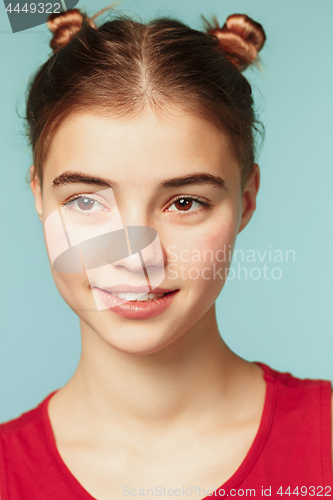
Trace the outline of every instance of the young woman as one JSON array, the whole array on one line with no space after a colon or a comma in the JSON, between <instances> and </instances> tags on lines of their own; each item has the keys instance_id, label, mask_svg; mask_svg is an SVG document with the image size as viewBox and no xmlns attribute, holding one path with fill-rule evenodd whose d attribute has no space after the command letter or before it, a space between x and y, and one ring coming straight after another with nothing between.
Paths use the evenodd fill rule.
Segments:
<instances>
[{"instance_id":1,"label":"young woman","mask_svg":"<svg viewBox=\"0 0 333 500\"><path fill-rule=\"evenodd\" d=\"M331 387L330 381L301 379L279 372L262 363L251 363L236 355L220 337L214 306L227 278L236 238L253 216L259 184L259 168L254 159L254 132L256 125L251 88L241 71L254 62L266 39L262 26L241 13L230 16L223 27L207 25L207 33L196 31L173 19L159 19L144 25L121 15L97 27L92 19L75 9L49 18L48 25L53 32L53 54L32 79L27 100L28 131L35 159L29 177L37 212L42 223L54 281L62 297L79 317L83 350L75 373L65 386L47 396L38 407L0 426L0 500L45 499L113 500L128 497L174 496L193 499L252 496L293 497L332 496Z\"/></svg>"}]
</instances>

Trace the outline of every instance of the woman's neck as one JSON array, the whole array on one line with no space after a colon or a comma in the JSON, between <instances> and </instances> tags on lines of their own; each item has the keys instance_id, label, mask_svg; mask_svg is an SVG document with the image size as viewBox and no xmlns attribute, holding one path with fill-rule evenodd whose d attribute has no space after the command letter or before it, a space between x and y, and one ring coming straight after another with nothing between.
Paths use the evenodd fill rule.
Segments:
<instances>
[{"instance_id":1,"label":"woman's neck","mask_svg":"<svg viewBox=\"0 0 333 500\"><path fill-rule=\"evenodd\" d=\"M233 353L223 341L218 330L214 308L211 308L192 328L172 343L157 352L146 355L134 355L118 351L110 346L86 324L81 321L82 349L80 361L76 371L70 381L61 390L67 403L80 418L86 420L85 426L92 424L102 426L117 425L145 429L152 425L163 428L177 426L194 421L198 423L201 419L207 423L210 413L216 418L216 412L211 412L212 408L218 406L219 419L227 425L239 412L232 403L237 392L246 390L246 377L255 367Z\"/></svg>"}]
</instances>

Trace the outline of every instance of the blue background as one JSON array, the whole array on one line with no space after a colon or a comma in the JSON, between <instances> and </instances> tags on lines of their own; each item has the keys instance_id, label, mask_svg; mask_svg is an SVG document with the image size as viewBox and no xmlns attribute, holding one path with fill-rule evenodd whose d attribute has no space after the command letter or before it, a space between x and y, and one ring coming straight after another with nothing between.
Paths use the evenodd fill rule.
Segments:
<instances>
[{"instance_id":1,"label":"blue background","mask_svg":"<svg viewBox=\"0 0 333 500\"><path fill-rule=\"evenodd\" d=\"M267 35L267 41L261 53L264 70L249 69L244 73L252 84L257 108L266 129L266 137L258 158L262 176L257 209L250 224L239 236L236 247L246 255L249 248L266 256L261 263L258 253L255 262L239 262L245 268L269 266L268 279L253 279L243 271L240 279L229 280L217 301L217 310L220 332L231 348L245 359L262 361L281 371L288 371L300 377L333 379L332 234L332 192L333 180L332 157L333 107L332 97L333 81L333 2L329 0L312 1L294 0L209 0L203 1L175 0L124 0L117 8L128 15L140 14L146 20L163 15L173 16L197 29L203 29L200 13L209 19L215 13L222 25L229 14L245 13L263 25ZM53 390L64 384L74 372L80 353L79 321L75 314L62 299L53 282L46 253L41 224L35 211L33 196L25 182L25 175L31 163L30 151L23 135L23 121L16 113L24 114L24 93L29 76L50 54L49 42L51 35L45 24L13 35L3 3L0 8L1 120L0 124L2 204L0 259L1 266L0 331L0 421L5 421L34 406ZM295 261L283 262L269 261L268 250L295 251ZM78 2L78 8L86 8L89 16L108 4L106 0ZM273 267L279 267L283 273L281 279L273 279L270 274ZM258 271L251 271L254 278L258 277ZM237 260L233 265L237 273Z\"/></svg>"}]
</instances>

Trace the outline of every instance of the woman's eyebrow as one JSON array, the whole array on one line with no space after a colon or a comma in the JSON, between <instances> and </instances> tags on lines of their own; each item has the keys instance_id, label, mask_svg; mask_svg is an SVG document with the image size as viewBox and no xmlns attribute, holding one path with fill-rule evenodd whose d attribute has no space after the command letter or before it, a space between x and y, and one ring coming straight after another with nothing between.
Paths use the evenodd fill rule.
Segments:
<instances>
[{"instance_id":1,"label":"woman's eyebrow","mask_svg":"<svg viewBox=\"0 0 333 500\"><path fill-rule=\"evenodd\" d=\"M166 180L161 182L161 187L167 188L183 186L193 184L210 184L214 186L214 187L226 189L225 181L221 177L215 176L211 174L205 173L197 173L195 174L187 175Z\"/></svg>"},{"instance_id":2,"label":"woman's eyebrow","mask_svg":"<svg viewBox=\"0 0 333 500\"><path fill-rule=\"evenodd\" d=\"M117 182L107 179L86 174L82 172L72 172L68 171L61 174L54 179L51 184L52 187L56 187L62 185L81 183L88 184L92 184L104 187L108 187L114 189L119 189L119 185ZM171 188L194 184L210 184L218 188L227 189L224 181L221 177L206 173L194 173L196 174L187 175L179 177L168 179L161 182L160 185L163 188Z\"/></svg>"},{"instance_id":3,"label":"woman's eyebrow","mask_svg":"<svg viewBox=\"0 0 333 500\"><path fill-rule=\"evenodd\" d=\"M105 187L113 188L119 188L119 185L115 182L104 178L93 176L80 172L75 172L67 171L54 178L51 184L52 187L57 187L63 185L81 183L88 184L92 184Z\"/></svg>"}]
</instances>

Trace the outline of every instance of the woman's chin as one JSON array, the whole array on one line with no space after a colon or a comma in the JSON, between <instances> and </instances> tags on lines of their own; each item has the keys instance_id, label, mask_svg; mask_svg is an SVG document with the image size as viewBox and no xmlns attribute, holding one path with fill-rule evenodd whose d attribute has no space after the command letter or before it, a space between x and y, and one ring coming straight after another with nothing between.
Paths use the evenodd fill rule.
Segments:
<instances>
[{"instance_id":1,"label":"woman's chin","mask_svg":"<svg viewBox=\"0 0 333 500\"><path fill-rule=\"evenodd\" d=\"M165 332L158 332L156 327L151 333L144 328L137 328L133 329L123 329L119 335L115 335L112 331L109 335L104 332L99 333L100 338L109 346L117 351L135 356L142 356L151 355L163 350L165 348L171 344L176 340L175 331L172 337Z\"/></svg>"}]
</instances>

